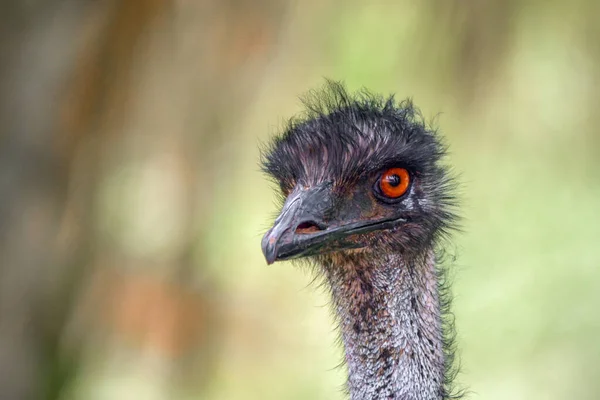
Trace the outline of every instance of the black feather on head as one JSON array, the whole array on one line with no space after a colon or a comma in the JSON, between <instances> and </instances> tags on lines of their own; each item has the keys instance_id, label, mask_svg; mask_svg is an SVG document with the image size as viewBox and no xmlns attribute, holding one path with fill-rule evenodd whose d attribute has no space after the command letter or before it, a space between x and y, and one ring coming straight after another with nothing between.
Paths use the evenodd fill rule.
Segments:
<instances>
[{"instance_id":1,"label":"black feather on head","mask_svg":"<svg viewBox=\"0 0 600 400\"><path fill-rule=\"evenodd\" d=\"M431 245L431 241L451 228L455 220L452 189L453 182L442 162L447 149L435 131L427 127L418 111L409 99L399 103L392 96L385 98L371 94L364 90L351 96L340 83L328 81L321 90L309 92L302 100L306 110L302 116L291 119L282 134L274 138L262 156L262 169L280 185L283 195L287 196L299 188L308 188L329 183L335 199L324 217L332 221L353 220L392 215L402 216L405 220L401 225L387 229L385 233L371 234L368 242L370 247L376 245L388 245L407 251L419 251ZM411 173L411 186L407 194L398 201L387 201L379 196L374 188L383 171L393 167L403 167ZM358 202L361 206L351 207Z\"/></svg>"}]
</instances>

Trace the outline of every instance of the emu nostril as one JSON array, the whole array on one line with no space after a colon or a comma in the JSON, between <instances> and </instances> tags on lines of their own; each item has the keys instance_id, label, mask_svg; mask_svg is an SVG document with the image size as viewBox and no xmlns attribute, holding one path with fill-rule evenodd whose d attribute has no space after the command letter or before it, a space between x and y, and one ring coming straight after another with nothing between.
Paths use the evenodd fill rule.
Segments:
<instances>
[{"instance_id":1,"label":"emu nostril","mask_svg":"<svg viewBox=\"0 0 600 400\"><path fill-rule=\"evenodd\" d=\"M310 221L307 221L300 223L297 227L295 231L296 234L305 234L312 233L323 230L316 222Z\"/></svg>"}]
</instances>

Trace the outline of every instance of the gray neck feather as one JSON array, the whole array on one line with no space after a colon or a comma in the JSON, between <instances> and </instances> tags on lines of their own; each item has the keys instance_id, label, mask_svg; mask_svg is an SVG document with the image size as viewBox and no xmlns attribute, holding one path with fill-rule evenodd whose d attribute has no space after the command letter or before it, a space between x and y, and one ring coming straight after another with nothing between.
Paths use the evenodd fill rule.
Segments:
<instances>
[{"instance_id":1,"label":"gray neck feather","mask_svg":"<svg viewBox=\"0 0 600 400\"><path fill-rule=\"evenodd\" d=\"M376 261L368 261L367 257L341 256L324 264L325 272L333 293L334 304L339 318L349 375L348 388L352 400L390 399L407 400L435 400L444 398L444 350L439 296L434 254L431 250L425 255L406 260L399 254L387 256Z\"/></svg>"}]
</instances>

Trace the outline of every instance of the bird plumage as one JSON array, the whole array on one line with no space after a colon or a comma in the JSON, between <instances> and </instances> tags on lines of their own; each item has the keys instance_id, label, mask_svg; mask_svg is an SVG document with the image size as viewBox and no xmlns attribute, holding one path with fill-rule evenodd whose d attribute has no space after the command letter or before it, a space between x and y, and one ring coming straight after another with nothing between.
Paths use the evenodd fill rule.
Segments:
<instances>
[{"instance_id":1,"label":"bird plumage","mask_svg":"<svg viewBox=\"0 0 600 400\"><path fill-rule=\"evenodd\" d=\"M411 101L396 102L393 97L385 98L364 91L351 96L340 83L328 82L322 90L309 93L304 99L305 114L289 122L282 135L276 137L263 152L262 169L279 184L284 202L280 215L263 240L263 250L268 261L305 257L314 261L330 287L341 330L349 372L348 388L352 399L399 399L416 400L452 398L453 358L453 328L449 305L449 289L439 257L442 242L456 224L454 182L443 162L447 150L438 134L427 126ZM388 197L381 189L382 174L389 169L406 171L406 192L397 197Z\"/></svg>"}]
</instances>

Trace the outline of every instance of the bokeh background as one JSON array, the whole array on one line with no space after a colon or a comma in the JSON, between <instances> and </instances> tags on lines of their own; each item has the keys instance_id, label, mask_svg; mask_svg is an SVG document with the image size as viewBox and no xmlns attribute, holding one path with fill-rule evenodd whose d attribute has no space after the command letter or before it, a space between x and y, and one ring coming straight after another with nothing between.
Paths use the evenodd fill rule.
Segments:
<instances>
[{"instance_id":1,"label":"bokeh background","mask_svg":"<svg viewBox=\"0 0 600 400\"><path fill-rule=\"evenodd\" d=\"M460 175L464 233L455 238L454 294L462 372L459 379L473 399L599 399L600 373L600 2L593 0L556 1L442 0L371 2L352 0L301 1L235 0L5 0L0 3L0 399L343 399L344 373L326 293L311 283L311 275L284 262L267 268L260 251L260 239L276 211L272 188L258 170L258 144L280 130L283 121L301 109L297 96L324 83L324 77L345 81L348 87L413 98L426 117L445 134L451 147L449 161Z\"/></svg>"}]
</instances>

